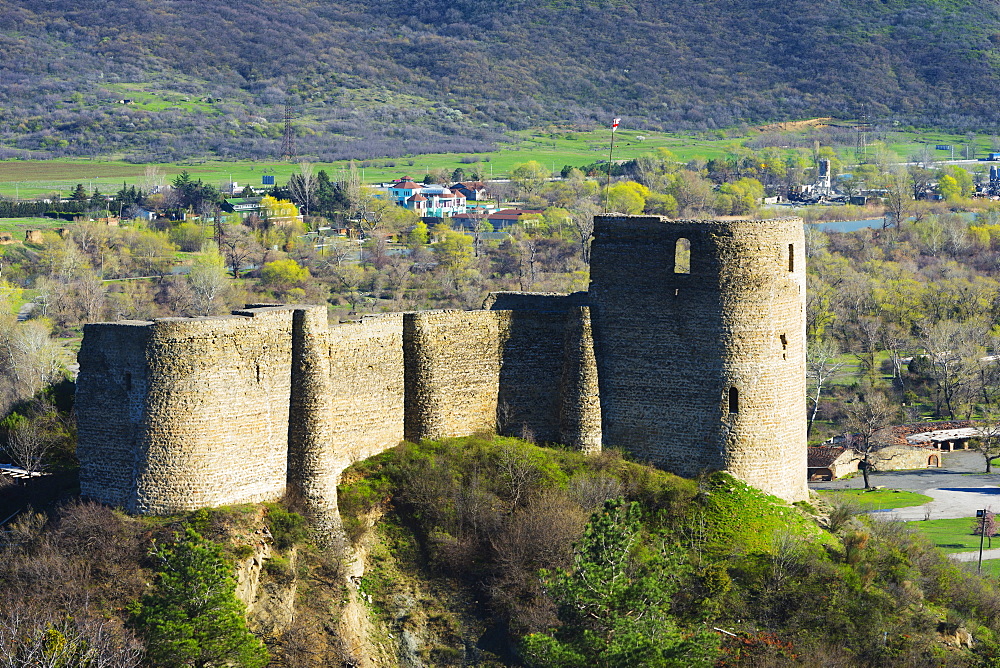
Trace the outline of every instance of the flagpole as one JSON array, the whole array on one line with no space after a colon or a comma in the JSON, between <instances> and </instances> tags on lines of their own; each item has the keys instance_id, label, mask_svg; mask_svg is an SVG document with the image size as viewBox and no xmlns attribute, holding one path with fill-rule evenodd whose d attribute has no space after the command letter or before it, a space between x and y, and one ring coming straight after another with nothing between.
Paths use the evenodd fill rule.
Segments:
<instances>
[{"instance_id":1,"label":"flagpole","mask_svg":"<svg viewBox=\"0 0 1000 668\"><path fill-rule=\"evenodd\" d=\"M608 164L606 184L605 202L604 213L608 215L609 203L609 196L611 172L613 161L613 153L615 132L621 119L615 118L613 121L611 128L611 139Z\"/></svg>"}]
</instances>

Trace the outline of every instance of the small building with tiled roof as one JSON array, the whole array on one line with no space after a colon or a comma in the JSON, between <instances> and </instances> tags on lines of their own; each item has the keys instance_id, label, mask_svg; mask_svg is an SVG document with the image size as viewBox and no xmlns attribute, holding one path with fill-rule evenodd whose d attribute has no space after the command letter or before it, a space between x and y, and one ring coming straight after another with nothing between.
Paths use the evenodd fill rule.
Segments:
<instances>
[{"instance_id":1,"label":"small building with tiled roof","mask_svg":"<svg viewBox=\"0 0 1000 668\"><path fill-rule=\"evenodd\" d=\"M422 217L427 215L426 210L428 206L428 199L419 193L417 193L406 199L405 208L412 210Z\"/></svg>"},{"instance_id":2,"label":"small building with tiled roof","mask_svg":"<svg viewBox=\"0 0 1000 668\"><path fill-rule=\"evenodd\" d=\"M450 190L457 192L461 192L469 201L479 201L487 198L486 185L481 181L468 181L466 182L457 182L451 185Z\"/></svg>"},{"instance_id":3,"label":"small building with tiled roof","mask_svg":"<svg viewBox=\"0 0 1000 668\"><path fill-rule=\"evenodd\" d=\"M895 443L932 447L942 451L951 451L970 448L970 442L982 435L975 422L966 420L954 420L949 421L925 422L913 423L891 427L891 433Z\"/></svg>"},{"instance_id":4,"label":"small building with tiled roof","mask_svg":"<svg viewBox=\"0 0 1000 668\"><path fill-rule=\"evenodd\" d=\"M837 479L849 474L857 472L859 458L853 449L835 446L807 447L807 480L818 480L827 481Z\"/></svg>"},{"instance_id":5,"label":"small building with tiled roof","mask_svg":"<svg viewBox=\"0 0 1000 668\"><path fill-rule=\"evenodd\" d=\"M499 230L512 225L521 223L527 218L533 218L543 215L543 210L532 210L513 208L503 209L489 214L485 217L490 223L494 230ZM482 218L482 215L475 216L468 214L454 216L455 222L471 229L474 221Z\"/></svg>"}]
</instances>

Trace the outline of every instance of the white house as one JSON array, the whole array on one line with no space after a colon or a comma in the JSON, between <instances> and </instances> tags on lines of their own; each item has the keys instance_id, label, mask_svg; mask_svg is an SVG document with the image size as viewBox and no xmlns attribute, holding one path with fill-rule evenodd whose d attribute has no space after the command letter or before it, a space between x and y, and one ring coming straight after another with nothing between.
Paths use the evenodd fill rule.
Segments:
<instances>
[{"instance_id":1,"label":"white house","mask_svg":"<svg viewBox=\"0 0 1000 668\"><path fill-rule=\"evenodd\" d=\"M463 214L467 212L466 198L464 194L439 185L425 185L417 184L408 177L404 177L391 185L388 189L389 198L394 201L400 206L412 210L422 217L451 217L457 214Z\"/></svg>"}]
</instances>

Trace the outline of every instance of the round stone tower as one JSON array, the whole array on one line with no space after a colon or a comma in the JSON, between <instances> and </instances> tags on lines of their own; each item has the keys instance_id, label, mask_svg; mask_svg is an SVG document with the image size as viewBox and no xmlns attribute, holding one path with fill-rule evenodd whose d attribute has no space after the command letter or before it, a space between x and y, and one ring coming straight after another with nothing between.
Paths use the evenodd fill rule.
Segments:
<instances>
[{"instance_id":1,"label":"round stone tower","mask_svg":"<svg viewBox=\"0 0 1000 668\"><path fill-rule=\"evenodd\" d=\"M657 217L605 216L595 219L590 292L605 445L625 448L639 458L688 477L705 470L722 469L765 491L792 501L806 498L805 326L805 267L802 219L754 220L668 220Z\"/></svg>"}]
</instances>

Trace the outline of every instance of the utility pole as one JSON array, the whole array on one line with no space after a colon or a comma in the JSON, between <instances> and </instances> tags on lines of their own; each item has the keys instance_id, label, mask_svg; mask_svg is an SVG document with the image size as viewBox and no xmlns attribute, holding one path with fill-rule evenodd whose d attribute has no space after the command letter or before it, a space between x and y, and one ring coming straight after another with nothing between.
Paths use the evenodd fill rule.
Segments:
<instances>
[{"instance_id":1,"label":"utility pole","mask_svg":"<svg viewBox=\"0 0 1000 668\"><path fill-rule=\"evenodd\" d=\"M620 122L620 118L614 118L611 128L611 138L609 156L606 185L604 213L607 214L609 207L609 197L611 173L613 162L613 153L615 132Z\"/></svg>"},{"instance_id":2,"label":"utility pole","mask_svg":"<svg viewBox=\"0 0 1000 668\"><path fill-rule=\"evenodd\" d=\"M986 520L987 508L982 510L977 510L977 518L981 518L980 528L981 538L979 550L978 565L977 573L981 574L983 547L985 536Z\"/></svg>"}]
</instances>

